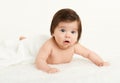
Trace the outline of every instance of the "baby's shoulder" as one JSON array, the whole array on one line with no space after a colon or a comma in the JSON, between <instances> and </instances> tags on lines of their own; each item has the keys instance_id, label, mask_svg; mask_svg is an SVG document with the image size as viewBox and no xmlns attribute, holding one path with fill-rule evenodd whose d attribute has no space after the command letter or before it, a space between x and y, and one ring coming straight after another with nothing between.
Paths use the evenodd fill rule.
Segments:
<instances>
[{"instance_id":1,"label":"baby's shoulder","mask_svg":"<svg viewBox=\"0 0 120 83\"><path fill-rule=\"evenodd\" d=\"M50 39L46 40L44 44L43 45L43 46L48 47L52 46L52 42L53 44L52 39L51 37Z\"/></svg>"},{"instance_id":2,"label":"baby's shoulder","mask_svg":"<svg viewBox=\"0 0 120 83\"><path fill-rule=\"evenodd\" d=\"M76 43L74 46L75 51L76 50L79 50L83 48L83 47L80 43Z\"/></svg>"}]
</instances>

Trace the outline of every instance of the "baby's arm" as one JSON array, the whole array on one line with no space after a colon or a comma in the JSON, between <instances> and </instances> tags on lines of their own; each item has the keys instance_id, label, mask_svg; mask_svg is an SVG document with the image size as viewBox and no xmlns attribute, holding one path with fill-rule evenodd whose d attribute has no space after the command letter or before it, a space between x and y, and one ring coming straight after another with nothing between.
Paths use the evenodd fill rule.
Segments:
<instances>
[{"instance_id":1,"label":"baby's arm","mask_svg":"<svg viewBox=\"0 0 120 83\"><path fill-rule=\"evenodd\" d=\"M110 65L108 63L103 61L101 57L100 57L94 52L86 48L79 44L76 44L75 48L75 52L80 55L82 55L82 56L87 58L97 65L98 66L105 66Z\"/></svg>"},{"instance_id":2,"label":"baby's arm","mask_svg":"<svg viewBox=\"0 0 120 83\"><path fill-rule=\"evenodd\" d=\"M35 63L37 68L48 73L54 73L60 71L58 69L54 68L52 68L49 66L48 65L46 61L47 61L47 59L51 52L51 48L48 42L47 44L45 43L41 48L39 51L39 53L36 59L36 62Z\"/></svg>"},{"instance_id":3,"label":"baby's arm","mask_svg":"<svg viewBox=\"0 0 120 83\"><path fill-rule=\"evenodd\" d=\"M94 52L92 51L90 51L87 56L87 58L97 65L98 66L105 66L109 65L108 62L104 62L103 59Z\"/></svg>"}]
</instances>

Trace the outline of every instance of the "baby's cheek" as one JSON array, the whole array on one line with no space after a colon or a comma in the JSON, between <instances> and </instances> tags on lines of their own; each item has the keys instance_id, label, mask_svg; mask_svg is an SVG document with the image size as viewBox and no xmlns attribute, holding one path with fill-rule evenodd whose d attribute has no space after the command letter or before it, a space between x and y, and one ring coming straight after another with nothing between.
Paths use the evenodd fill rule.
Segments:
<instances>
[{"instance_id":1,"label":"baby's cheek","mask_svg":"<svg viewBox=\"0 0 120 83\"><path fill-rule=\"evenodd\" d=\"M75 37L74 40L74 42L77 42L77 37Z\"/></svg>"},{"instance_id":2,"label":"baby's cheek","mask_svg":"<svg viewBox=\"0 0 120 83\"><path fill-rule=\"evenodd\" d=\"M73 39L72 44L76 44L77 40L74 40Z\"/></svg>"}]
</instances>

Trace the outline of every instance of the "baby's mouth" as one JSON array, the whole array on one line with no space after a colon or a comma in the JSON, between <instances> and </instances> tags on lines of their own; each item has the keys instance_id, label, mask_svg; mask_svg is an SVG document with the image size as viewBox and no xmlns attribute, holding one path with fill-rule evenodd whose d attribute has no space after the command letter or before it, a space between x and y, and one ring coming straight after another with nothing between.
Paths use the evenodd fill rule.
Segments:
<instances>
[{"instance_id":1,"label":"baby's mouth","mask_svg":"<svg viewBox=\"0 0 120 83\"><path fill-rule=\"evenodd\" d=\"M66 40L65 39L64 43L70 43L70 41Z\"/></svg>"}]
</instances>

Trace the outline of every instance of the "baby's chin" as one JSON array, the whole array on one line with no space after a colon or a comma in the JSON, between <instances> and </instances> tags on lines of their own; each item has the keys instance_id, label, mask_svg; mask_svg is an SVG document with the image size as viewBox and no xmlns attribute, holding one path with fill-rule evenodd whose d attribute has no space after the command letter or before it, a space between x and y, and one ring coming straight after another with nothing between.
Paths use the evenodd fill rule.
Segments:
<instances>
[{"instance_id":1,"label":"baby's chin","mask_svg":"<svg viewBox=\"0 0 120 83\"><path fill-rule=\"evenodd\" d=\"M74 45L64 45L59 48L63 49L67 49L73 46Z\"/></svg>"}]
</instances>

